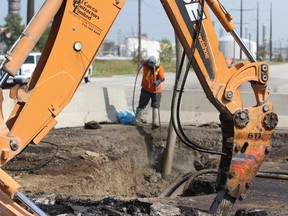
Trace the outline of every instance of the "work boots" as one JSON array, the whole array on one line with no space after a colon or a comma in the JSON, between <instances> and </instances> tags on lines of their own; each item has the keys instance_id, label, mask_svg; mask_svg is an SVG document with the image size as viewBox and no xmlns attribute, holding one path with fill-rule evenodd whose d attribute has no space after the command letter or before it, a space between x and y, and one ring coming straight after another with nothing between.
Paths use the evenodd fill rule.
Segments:
<instances>
[{"instance_id":1,"label":"work boots","mask_svg":"<svg viewBox=\"0 0 288 216\"><path fill-rule=\"evenodd\" d=\"M153 108L152 113L152 127L150 128L155 129L159 127L159 120L158 115L159 109L157 108Z\"/></svg>"},{"instance_id":2,"label":"work boots","mask_svg":"<svg viewBox=\"0 0 288 216\"><path fill-rule=\"evenodd\" d=\"M137 125L141 124L141 120L144 109L140 108L138 108L136 109L135 120L135 124Z\"/></svg>"}]
</instances>

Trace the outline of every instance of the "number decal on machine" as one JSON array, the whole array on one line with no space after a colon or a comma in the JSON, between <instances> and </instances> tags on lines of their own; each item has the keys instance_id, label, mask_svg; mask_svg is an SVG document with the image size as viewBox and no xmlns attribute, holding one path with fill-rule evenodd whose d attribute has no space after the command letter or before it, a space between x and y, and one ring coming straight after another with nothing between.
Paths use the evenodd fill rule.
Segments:
<instances>
[{"instance_id":1,"label":"number decal on machine","mask_svg":"<svg viewBox=\"0 0 288 216\"><path fill-rule=\"evenodd\" d=\"M195 1L195 0L194 1L190 0L182 0L186 3L185 5L186 9L191 21L194 22L201 19L200 17L201 15L202 7L200 3ZM203 15L202 19L206 19L206 16L204 12Z\"/></svg>"}]
</instances>

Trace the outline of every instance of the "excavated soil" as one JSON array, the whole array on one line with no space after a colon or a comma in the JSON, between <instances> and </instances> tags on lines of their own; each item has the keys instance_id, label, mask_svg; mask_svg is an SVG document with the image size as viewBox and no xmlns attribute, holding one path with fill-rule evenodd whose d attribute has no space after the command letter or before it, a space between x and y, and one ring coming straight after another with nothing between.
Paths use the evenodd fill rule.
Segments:
<instances>
[{"instance_id":1,"label":"excavated soil","mask_svg":"<svg viewBox=\"0 0 288 216\"><path fill-rule=\"evenodd\" d=\"M165 191L179 176L199 170L217 168L219 161L219 156L213 156L206 154L201 154L188 148L177 140L174 156L173 171L169 180L163 180L161 176L168 130L166 125L154 130L151 129L149 124L138 126L114 124L102 124L96 129L88 129L84 127L55 129L48 134L38 146L30 145L20 154L4 167L11 176L23 186L24 193L29 197L42 209L50 215L75 215L79 216L102 215L203 215L209 208L215 195L214 182L216 177L212 175L204 175L198 179L188 196L171 194L170 197L165 196ZM283 179L256 178L244 201L237 201L230 215L288 215L287 203L288 197L288 181ZM287 172L288 149L287 144L288 140L286 130L277 129L272 141L272 150L261 169ZM204 126L186 126L185 130L189 137L207 147L219 150L221 149L221 133L217 123Z\"/></svg>"}]
</instances>

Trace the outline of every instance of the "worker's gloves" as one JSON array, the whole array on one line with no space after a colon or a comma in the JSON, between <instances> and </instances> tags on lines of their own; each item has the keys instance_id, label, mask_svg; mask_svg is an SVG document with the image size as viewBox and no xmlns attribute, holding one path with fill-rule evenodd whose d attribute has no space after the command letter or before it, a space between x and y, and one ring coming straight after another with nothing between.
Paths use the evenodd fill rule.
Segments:
<instances>
[{"instance_id":1,"label":"worker's gloves","mask_svg":"<svg viewBox=\"0 0 288 216\"><path fill-rule=\"evenodd\" d=\"M161 80L155 80L153 84L155 84L153 85L157 87L161 82Z\"/></svg>"}]
</instances>

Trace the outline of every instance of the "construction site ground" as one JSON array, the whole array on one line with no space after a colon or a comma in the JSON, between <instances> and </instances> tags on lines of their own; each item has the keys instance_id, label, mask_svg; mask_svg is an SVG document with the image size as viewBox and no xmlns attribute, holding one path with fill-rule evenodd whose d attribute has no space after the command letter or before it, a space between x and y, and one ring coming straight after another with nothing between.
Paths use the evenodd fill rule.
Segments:
<instances>
[{"instance_id":1,"label":"construction site ground","mask_svg":"<svg viewBox=\"0 0 288 216\"><path fill-rule=\"evenodd\" d=\"M212 185L207 185L206 180L215 179L213 175L199 176L196 196L192 196L193 192L188 196L173 194L167 197L164 192L182 174L193 173L197 170L210 169L217 169L219 162L219 156L199 153L188 148L177 139L174 156L173 169L169 179L162 179L163 160L165 153L168 130L168 125L164 125L160 128L152 130L150 124L144 124L140 126L113 124L100 124L99 127L89 129L84 127L55 129L50 132L39 145L30 145L14 159L5 165L5 169L18 182L23 186L24 193L36 203L39 207L50 215L72 216L110 215L204 215L209 208L215 196L213 189L207 190ZM243 201L237 201L230 215L278 215L283 216L288 214L288 181L284 179L266 178L256 178ZM277 129L272 141L272 150L261 168L262 170L287 171L288 149L287 129ZM185 126L185 131L190 138L207 147L220 150L222 141L220 127L216 124L212 123L207 125L197 126Z\"/></svg>"}]
</instances>

